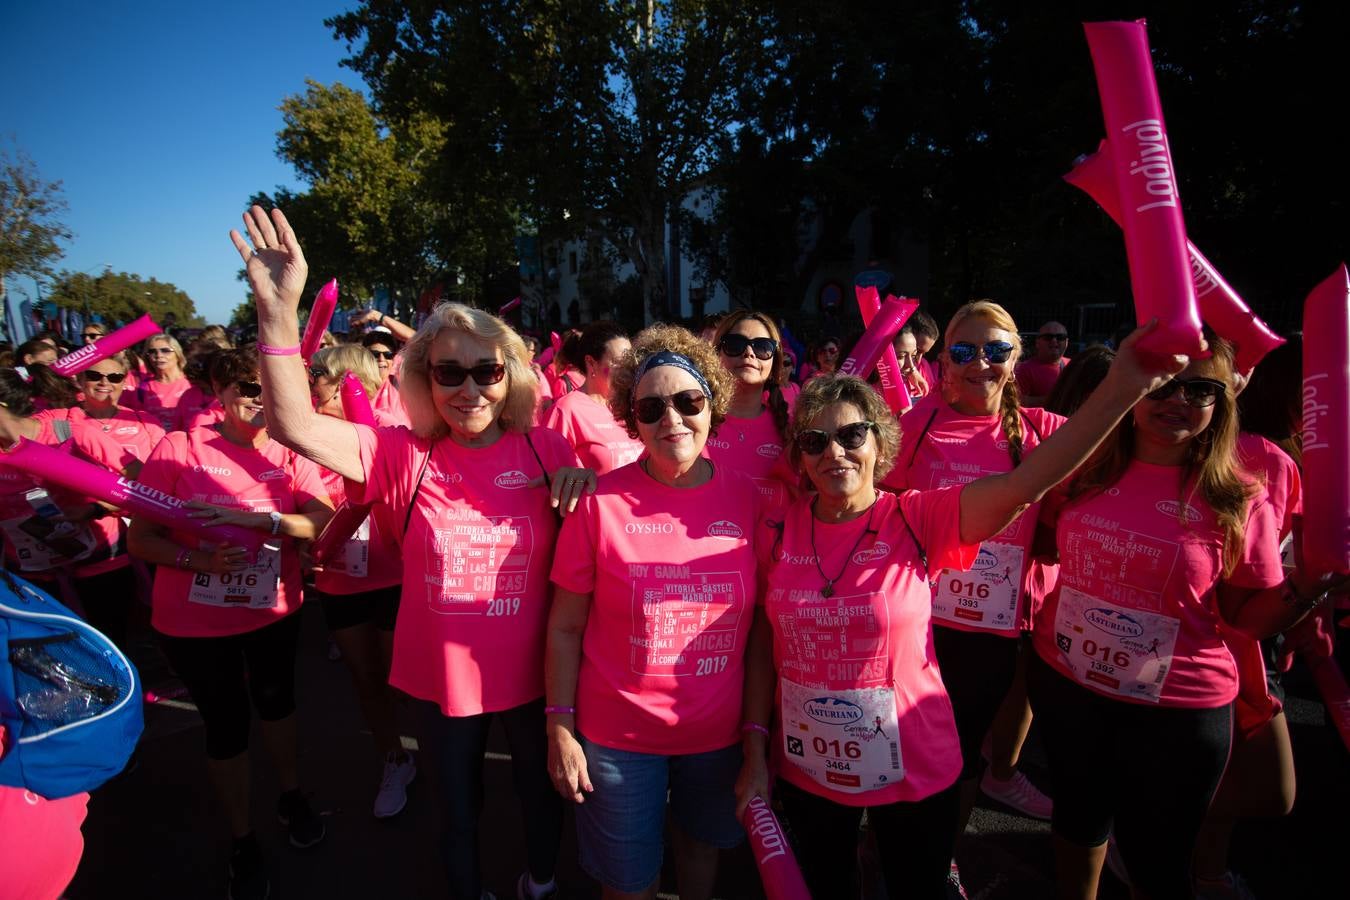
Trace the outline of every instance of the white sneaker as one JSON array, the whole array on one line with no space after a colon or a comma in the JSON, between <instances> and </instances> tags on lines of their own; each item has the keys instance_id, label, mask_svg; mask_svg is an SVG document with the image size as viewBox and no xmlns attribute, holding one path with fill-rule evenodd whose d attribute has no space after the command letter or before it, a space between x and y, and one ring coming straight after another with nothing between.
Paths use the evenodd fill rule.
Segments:
<instances>
[{"instance_id":1,"label":"white sneaker","mask_svg":"<svg viewBox=\"0 0 1350 900\"><path fill-rule=\"evenodd\" d=\"M1051 799L1032 784L1021 771L1017 771L1011 779L1004 781L997 779L993 774L992 769L986 769L980 784L981 791L990 797L1028 817L1044 820L1050 820L1053 806Z\"/></svg>"},{"instance_id":2,"label":"white sneaker","mask_svg":"<svg viewBox=\"0 0 1350 900\"><path fill-rule=\"evenodd\" d=\"M382 778L373 806L373 812L376 818L385 818L394 816L403 810L407 801L407 788L416 777L416 767L411 753L405 751L400 761L398 753L392 752L387 755Z\"/></svg>"}]
</instances>

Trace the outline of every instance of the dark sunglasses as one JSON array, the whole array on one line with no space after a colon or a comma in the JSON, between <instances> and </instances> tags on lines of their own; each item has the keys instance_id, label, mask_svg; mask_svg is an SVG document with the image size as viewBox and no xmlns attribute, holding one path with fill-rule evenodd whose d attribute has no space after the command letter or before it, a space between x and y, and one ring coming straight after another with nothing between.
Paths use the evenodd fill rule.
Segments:
<instances>
[{"instance_id":1,"label":"dark sunglasses","mask_svg":"<svg viewBox=\"0 0 1350 900\"><path fill-rule=\"evenodd\" d=\"M1040 339L1057 342L1062 341L1068 341L1068 333L1041 333L1036 336Z\"/></svg>"},{"instance_id":2,"label":"dark sunglasses","mask_svg":"<svg viewBox=\"0 0 1350 900\"><path fill-rule=\"evenodd\" d=\"M88 333L84 333L80 336L85 339L98 339L104 336L102 333L97 333L92 332Z\"/></svg>"},{"instance_id":3,"label":"dark sunglasses","mask_svg":"<svg viewBox=\"0 0 1350 900\"><path fill-rule=\"evenodd\" d=\"M370 353L379 359L392 360L396 357L396 353L391 351L385 351L369 349Z\"/></svg>"},{"instance_id":4,"label":"dark sunglasses","mask_svg":"<svg viewBox=\"0 0 1350 900\"><path fill-rule=\"evenodd\" d=\"M802 453L813 456L823 454L832 440L845 450L856 450L863 446L870 431L876 427L874 422L864 420L842 426L833 432L816 429L804 430L797 435L796 442Z\"/></svg>"},{"instance_id":5,"label":"dark sunglasses","mask_svg":"<svg viewBox=\"0 0 1350 900\"><path fill-rule=\"evenodd\" d=\"M87 370L82 373L85 381L91 383L105 380L112 384L120 384L126 379L126 373L104 373L91 370Z\"/></svg>"},{"instance_id":6,"label":"dark sunglasses","mask_svg":"<svg viewBox=\"0 0 1350 900\"><path fill-rule=\"evenodd\" d=\"M731 357L742 357L747 347L752 349L755 357L761 360L769 360L773 358L778 348L777 342L767 337L750 338L739 334L726 334L719 342L718 346L722 354Z\"/></svg>"},{"instance_id":7,"label":"dark sunglasses","mask_svg":"<svg viewBox=\"0 0 1350 900\"><path fill-rule=\"evenodd\" d=\"M634 404L635 416L640 423L649 425L657 422L664 416L666 409L672 406L681 416L690 417L700 414L705 408L707 397L700 390L690 389L673 394L668 397L650 396L637 399Z\"/></svg>"},{"instance_id":8,"label":"dark sunglasses","mask_svg":"<svg viewBox=\"0 0 1350 900\"><path fill-rule=\"evenodd\" d=\"M240 395L245 398L252 399L256 399L262 395L262 385L256 381L236 381L235 386Z\"/></svg>"},{"instance_id":9,"label":"dark sunglasses","mask_svg":"<svg viewBox=\"0 0 1350 900\"><path fill-rule=\"evenodd\" d=\"M992 364L1005 363L1010 357L1013 350L1013 345L1005 341L990 341L979 347L968 342L962 342L956 343L947 348L948 357L955 365L965 365L973 361L977 356L981 356Z\"/></svg>"},{"instance_id":10,"label":"dark sunglasses","mask_svg":"<svg viewBox=\"0 0 1350 900\"><path fill-rule=\"evenodd\" d=\"M174 353L172 348L163 347L161 348L148 348L144 351L146 355L151 355L170 354Z\"/></svg>"},{"instance_id":11,"label":"dark sunglasses","mask_svg":"<svg viewBox=\"0 0 1350 900\"><path fill-rule=\"evenodd\" d=\"M1184 402L1194 408L1205 408L1213 406L1220 395L1225 393L1227 387L1224 383L1210 379L1197 378L1193 379L1174 379L1148 394L1147 398L1157 402L1165 401L1176 393L1178 389L1182 391Z\"/></svg>"},{"instance_id":12,"label":"dark sunglasses","mask_svg":"<svg viewBox=\"0 0 1350 900\"><path fill-rule=\"evenodd\" d=\"M436 383L445 387L458 387L464 384L466 378L471 377L477 386L484 387L496 384L502 381L505 376L506 368L503 363L485 363L466 368L454 363L441 363L430 366L430 375Z\"/></svg>"}]
</instances>

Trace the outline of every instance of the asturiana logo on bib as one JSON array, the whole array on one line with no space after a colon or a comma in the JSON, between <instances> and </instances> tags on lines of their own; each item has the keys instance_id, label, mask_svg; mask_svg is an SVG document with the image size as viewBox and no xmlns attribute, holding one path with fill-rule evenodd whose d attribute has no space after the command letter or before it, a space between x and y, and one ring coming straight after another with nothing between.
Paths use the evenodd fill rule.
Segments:
<instances>
[{"instance_id":1,"label":"asturiana logo on bib","mask_svg":"<svg viewBox=\"0 0 1350 900\"><path fill-rule=\"evenodd\" d=\"M890 555L892 549L889 544L883 541L878 541L873 547L865 550L861 550L854 554L852 561L858 565L866 565L870 563L881 561Z\"/></svg>"},{"instance_id":2,"label":"asturiana logo on bib","mask_svg":"<svg viewBox=\"0 0 1350 900\"><path fill-rule=\"evenodd\" d=\"M1107 608L1088 608L1083 614L1086 621L1102 632L1119 637L1136 637L1142 634L1144 630L1143 626L1134 619L1119 611Z\"/></svg>"},{"instance_id":3,"label":"asturiana logo on bib","mask_svg":"<svg viewBox=\"0 0 1350 900\"><path fill-rule=\"evenodd\" d=\"M707 529L707 536L714 537L737 539L743 537L743 532L740 526L735 523L728 520L719 520L710 524Z\"/></svg>"},{"instance_id":4,"label":"asturiana logo on bib","mask_svg":"<svg viewBox=\"0 0 1350 900\"><path fill-rule=\"evenodd\" d=\"M981 547L974 562L969 570L979 572L986 571L997 566L998 562L998 557L985 548Z\"/></svg>"},{"instance_id":5,"label":"asturiana logo on bib","mask_svg":"<svg viewBox=\"0 0 1350 900\"><path fill-rule=\"evenodd\" d=\"M822 697L809 700L804 704L804 712L813 719L824 724L841 725L858 721L862 718L863 712L860 706L837 697Z\"/></svg>"},{"instance_id":6,"label":"asturiana logo on bib","mask_svg":"<svg viewBox=\"0 0 1350 900\"><path fill-rule=\"evenodd\" d=\"M1200 513L1192 506L1173 500L1163 500L1155 504L1155 508L1160 512L1173 518L1183 517L1188 522L1198 522L1201 518Z\"/></svg>"},{"instance_id":7,"label":"asturiana logo on bib","mask_svg":"<svg viewBox=\"0 0 1350 900\"><path fill-rule=\"evenodd\" d=\"M775 443L767 443L759 445L756 449L757 455L767 459L777 459L782 453L782 446Z\"/></svg>"},{"instance_id":8,"label":"asturiana logo on bib","mask_svg":"<svg viewBox=\"0 0 1350 900\"><path fill-rule=\"evenodd\" d=\"M505 489L517 489L524 488L527 484L529 479L521 470L511 470L500 474L494 479L495 486Z\"/></svg>"},{"instance_id":9,"label":"asturiana logo on bib","mask_svg":"<svg viewBox=\"0 0 1350 900\"><path fill-rule=\"evenodd\" d=\"M262 481L283 480L289 477L283 468L278 468L263 472L258 475L258 480Z\"/></svg>"}]
</instances>

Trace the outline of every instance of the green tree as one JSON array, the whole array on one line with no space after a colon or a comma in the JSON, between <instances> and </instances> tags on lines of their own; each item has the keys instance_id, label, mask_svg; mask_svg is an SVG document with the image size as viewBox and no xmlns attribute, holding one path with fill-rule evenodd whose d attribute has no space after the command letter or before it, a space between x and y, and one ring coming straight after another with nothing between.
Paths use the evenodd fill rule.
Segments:
<instances>
[{"instance_id":1,"label":"green tree","mask_svg":"<svg viewBox=\"0 0 1350 900\"><path fill-rule=\"evenodd\" d=\"M164 324L165 316L171 314L179 326L198 327L206 323L197 315L194 303L188 295L173 284L129 273L113 273L109 271L97 276L74 272L63 272L55 277L47 298L60 307L86 312L123 324L148 313L157 323Z\"/></svg>"},{"instance_id":2,"label":"green tree","mask_svg":"<svg viewBox=\"0 0 1350 900\"><path fill-rule=\"evenodd\" d=\"M0 302L5 296L5 279L10 276L28 276L36 279L50 275L52 264L64 254L61 242L70 239L71 235L60 219L68 209L59 182L44 182L30 158L18 150L0 149Z\"/></svg>"}]
</instances>

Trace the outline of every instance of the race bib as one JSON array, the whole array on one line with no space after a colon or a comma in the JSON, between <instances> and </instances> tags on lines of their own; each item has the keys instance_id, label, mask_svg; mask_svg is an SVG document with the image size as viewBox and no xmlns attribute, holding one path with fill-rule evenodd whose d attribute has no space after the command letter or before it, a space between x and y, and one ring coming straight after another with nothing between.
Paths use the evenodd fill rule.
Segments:
<instances>
[{"instance_id":1,"label":"race bib","mask_svg":"<svg viewBox=\"0 0 1350 900\"><path fill-rule=\"evenodd\" d=\"M898 730L897 706L894 690L889 687L843 690L827 690L808 688L784 678L780 679L781 713L785 759L813 781L830 789L851 793L860 793L890 786L903 780L904 774Z\"/></svg>"},{"instance_id":2,"label":"race bib","mask_svg":"<svg viewBox=\"0 0 1350 900\"><path fill-rule=\"evenodd\" d=\"M95 537L87 526L53 522L36 514L7 520L0 523L13 550L22 572L41 572L83 560L91 556L97 544Z\"/></svg>"},{"instance_id":3,"label":"race bib","mask_svg":"<svg viewBox=\"0 0 1350 900\"><path fill-rule=\"evenodd\" d=\"M333 569L355 578L364 578L368 576L370 544L370 519L368 515L344 545L342 554Z\"/></svg>"},{"instance_id":4,"label":"race bib","mask_svg":"<svg viewBox=\"0 0 1350 900\"><path fill-rule=\"evenodd\" d=\"M934 590L933 615L936 619L984 629L1004 631L1016 627L1018 603L1023 582L1024 550L1021 546L993 541L984 541L976 559L969 571L945 569L941 572Z\"/></svg>"},{"instance_id":5,"label":"race bib","mask_svg":"<svg viewBox=\"0 0 1350 900\"><path fill-rule=\"evenodd\" d=\"M1061 656L1078 681L1098 691L1158 703L1171 664L1181 623L1178 618L1134 609L1121 607L1061 585L1055 624L1055 637Z\"/></svg>"},{"instance_id":6,"label":"race bib","mask_svg":"<svg viewBox=\"0 0 1350 900\"><path fill-rule=\"evenodd\" d=\"M277 605L281 563L279 547L265 544L257 553L255 563L242 570L222 574L210 573L194 573L188 599L192 602L216 607L258 609L272 609Z\"/></svg>"}]
</instances>

